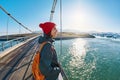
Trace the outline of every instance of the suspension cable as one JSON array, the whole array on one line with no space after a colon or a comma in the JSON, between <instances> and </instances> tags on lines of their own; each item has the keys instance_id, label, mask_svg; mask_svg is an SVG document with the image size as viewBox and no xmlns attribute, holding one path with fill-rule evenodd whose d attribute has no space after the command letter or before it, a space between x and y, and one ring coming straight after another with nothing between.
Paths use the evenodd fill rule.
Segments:
<instances>
[{"instance_id":1,"label":"suspension cable","mask_svg":"<svg viewBox=\"0 0 120 80\"><path fill-rule=\"evenodd\" d=\"M62 53L62 0L60 0L60 53Z\"/></svg>"},{"instance_id":2,"label":"suspension cable","mask_svg":"<svg viewBox=\"0 0 120 80\"><path fill-rule=\"evenodd\" d=\"M12 16L11 15L11 14L6 11L1 5L0 7L9 17L10 17L16 22L20 25L27 30L31 32L34 32L25 26Z\"/></svg>"},{"instance_id":3,"label":"suspension cable","mask_svg":"<svg viewBox=\"0 0 120 80\"><path fill-rule=\"evenodd\" d=\"M19 29L19 34L21 34L21 27L22 26L18 25Z\"/></svg>"},{"instance_id":4,"label":"suspension cable","mask_svg":"<svg viewBox=\"0 0 120 80\"><path fill-rule=\"evenodd\" d=\"M60 53L62 53L62 0L60 0ZM50 23L53 19L53 15L55 11L56 3L57 5L57 0L54 0L53 3L50 16ZM63 77L64 75L65 80L69 80L66 75L60 63L59 66L61 70Z\"/></svg>"},{"instance_id":5,"label":"suspension cable","mask_svg":"<svg viewBox=\"0 0 120 80\"><path fill-rule=\"evenodd\" d=\"M56 3L57 5L57 0L54 0L53 3L50 16L50 23L53 19L53 15L55 11Z\"/></svg>"},{"instance_id":6,"label":"suspension cable","mask_svg":"<svg viewBox=\"0 0 120 80\"><path fill-rule=\"evenodd\" d=\"M7 38L6 38L8 42L8 27L9 21L9 17L8 17L7 21L7 25L6 28L7 26L6 30L7 28L6 32Z\"/></svg>"},{"instance_id":7,"label":"suspension cable","mask_svg":"<svg viewBox=\"0 0 120 80\"><path fill-rule=\"evenodd\" d=\"M62 0L60 0L60 53L62 53ZM62 72L65 78L65 80L69 80L61 65L60 65Z\"/></svg>"}]
</instances>

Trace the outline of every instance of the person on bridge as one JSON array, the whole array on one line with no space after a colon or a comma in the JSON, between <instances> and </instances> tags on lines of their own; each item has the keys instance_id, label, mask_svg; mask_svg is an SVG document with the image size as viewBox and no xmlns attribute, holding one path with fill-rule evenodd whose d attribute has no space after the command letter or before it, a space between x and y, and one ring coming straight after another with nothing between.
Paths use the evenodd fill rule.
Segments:
<instances>
[{"instance_id":1,"label":"person on bridge","mask_svg":"<svg viewBox=\"0 0 120 80\"><path fill-rule=\"evenodd\" d=\"M52 22L44 22L46 23L41 23L40 22L39 27L42 28L44 35L45 36L40 36L39 41L40 44L46 41L47 41L47 42L42 49L40 54L41 58L40 59L40 64L39 68L42 74L45 76L45 80L57 80L59 73L61 72L57 58L57 55L55 49L53 45L54 39L56 37L57 33L56 24Z\"/></svg>"}]
</instances>

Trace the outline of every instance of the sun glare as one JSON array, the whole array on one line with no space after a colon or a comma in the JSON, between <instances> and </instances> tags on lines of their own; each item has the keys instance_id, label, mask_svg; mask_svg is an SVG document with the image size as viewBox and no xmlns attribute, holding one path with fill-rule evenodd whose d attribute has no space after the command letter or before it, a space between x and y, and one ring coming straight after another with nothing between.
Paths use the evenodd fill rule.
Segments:
<instances>
[{"instance_id":1,"label":"sun glare","mask_svg":"<svg viewBox=\"0 0 120 80\"><path fill-rule=\"evenodd\" d=\"M83 58L85 57L86 53L85 47L86 43L86 41L82 39L75 39L75 40L69 50L70 50L69 53L73 56L71 62L70 63L75 66L80 65L81 64L76 64L79 63L83 64Z\"/></svg>"},{"instance_id":2,"label":"sun glare","mask_svg":"<svg viewBox=\"0 0 120 80\"><path fill-rule=\"evenodd\" d=\"M68 12L64 15L67 15L63 17L66 17L64 19L66 23L65 22L65 26L71 27L71 29L81 31L85 32L83 31L91 31L89 30L93 29L94 25L92 24L92 20L89 19L92 19L90 14L87 12L77 9L73 9L72 13L69 9ZM68 13L70 14L67 14ZM94 27L94 29L95 29L95 28Z\"/></svg>"}]
</instances>

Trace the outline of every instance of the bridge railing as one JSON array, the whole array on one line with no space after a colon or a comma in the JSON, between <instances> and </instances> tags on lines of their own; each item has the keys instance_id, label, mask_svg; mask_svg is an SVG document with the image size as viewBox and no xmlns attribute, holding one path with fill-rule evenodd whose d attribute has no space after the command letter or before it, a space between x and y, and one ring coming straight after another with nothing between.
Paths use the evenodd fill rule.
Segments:
<instances>
[{"instance_id":1,"label":"bridge railing","mask_svg":"<svg viewBox=\"0 0 120 80\"><path fill-rule=\"evenodd\" d=\"M15 45L25 41L31 37L20 37L15 39L14 39L0 43L0 52L5 50L6 49L14 46Z\"/></svg>"}]
</instances>

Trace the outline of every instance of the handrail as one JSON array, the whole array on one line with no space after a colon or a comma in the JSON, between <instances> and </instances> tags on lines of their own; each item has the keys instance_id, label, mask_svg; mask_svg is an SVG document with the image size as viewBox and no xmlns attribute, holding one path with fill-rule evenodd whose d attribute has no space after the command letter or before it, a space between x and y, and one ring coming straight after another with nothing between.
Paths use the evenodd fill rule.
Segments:
<instances>
[{"instance_id":1,"label":"handrail","mask_svg":"<svg viewBox=\"0 0 120 80\"><path fill-rule=\"evenodd\" d=\"M63 79L68 80L69 80L62 67L60 63L59 62L59 67L61 71L61 76L62 74Z\"/></svg>"},{"instance_id":2,"label":"handrail","mask_svg":"<svg viewBox=\"0 0 120 80\"><path fill-rule=\"evenodd\" d=\"M3 51L8 48L13 46L26 40L30 38L30 36L26 37L21 37L7 41L0 43L0 51ZM14 42L15 40L16 42L17 43ZM20 41L20 42L19 43L19 41ZM13 45L13 43L14 43L14 44Z\"/></svg>"},{"instance_id":3,"label":"handrail","mask_svg":"<svg viewBox=\"0 0 120 80\"><path fill-rule=\"evenodd\" d=\"M20 37L18 38L7 41L3 42L4 43L8 43L12 41L13 41L24 38L26 37Z\"/></svg>"}]
</instances>

